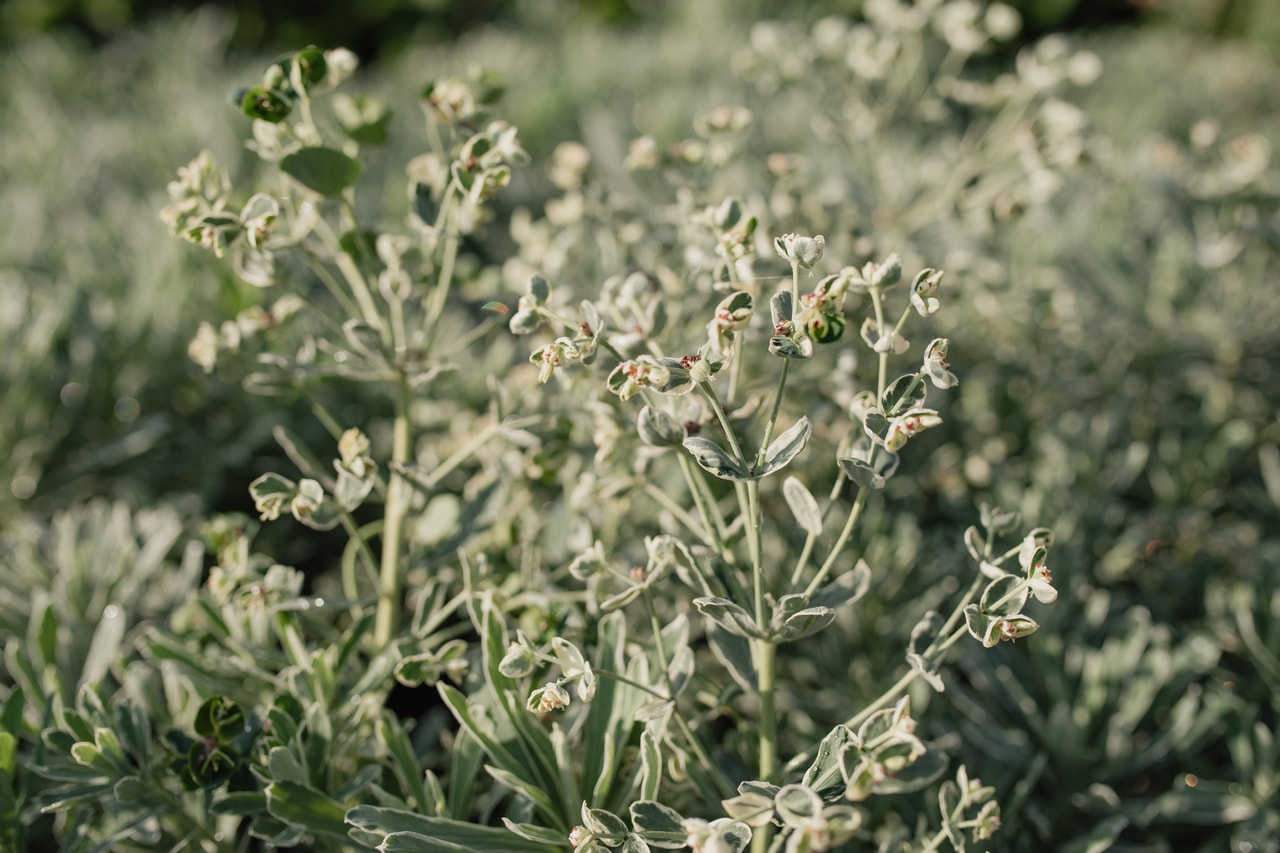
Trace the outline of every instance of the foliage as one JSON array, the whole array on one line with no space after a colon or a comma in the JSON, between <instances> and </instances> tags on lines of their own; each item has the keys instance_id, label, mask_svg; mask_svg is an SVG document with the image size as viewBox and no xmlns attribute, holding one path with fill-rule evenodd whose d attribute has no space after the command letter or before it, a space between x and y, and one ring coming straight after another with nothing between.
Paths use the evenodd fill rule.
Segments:
<instances>
[{"instance_id":1,"label":"foliage","mask_svg":"<svg viewBox=\"0 0 1280 853\"><path fill-rule=\"evenodd\" d=\"M420 91L425 121L416 135L375 96L331 91L351 57L306 49L273 62L234 102L252 114L260 178L202 155L169 188L172 231L214 252L240 280L229 309L193 308L189 354L199 367L269 397L279 451L241 479L263 522L227 514L205 523L203 584L195 546L175 562L179 516L91 504L45 526L23 519L5 532L3 622L7 640L0 727L0 813L20 816L8 844L69 849L296 846L423 850L694 849L841 849L1169 849L1268 849L1276 835L1276 542L1267 525L1280 501L1272 350L1276 180L1264 129L1195 92L1152 83L1170 74L1159 40L1099 44L1103 60L1054 37L1004 65L988 36L1010 30L946 3L929 22L882 2L868 22L763 23L685 60L610 33L569 62L610 54L616 65L538 102L542 65L501 34L460 47L529 69L507 99L532 122L619 85L617 99L539 133L584 135L545 156L545 182L526 177L523 133L494 118L495 78L441 76ZM680 77L679 61L734 69L709 92L646 83ZM1215 74L1265 77L1273 67L1209 56ZM408 189L383 190L387 162L409 152ZM322 558L296 565L280 542L305 539ZM1028 532L996 504L1055 527ZM635 114L641 136L619 129L620 114ZM1130 85L1161 93L1134 107Z\"/></svg>"}]
</instances>

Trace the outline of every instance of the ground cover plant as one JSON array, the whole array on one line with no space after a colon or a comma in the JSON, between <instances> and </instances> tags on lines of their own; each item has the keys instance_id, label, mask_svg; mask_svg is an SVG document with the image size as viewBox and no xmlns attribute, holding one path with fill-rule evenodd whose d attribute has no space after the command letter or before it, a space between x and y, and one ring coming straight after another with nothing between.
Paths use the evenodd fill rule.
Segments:
<instances>
[{"instance_id":1,"label":"ground cover plant","mask_svg":"<svg viewBox=\"0 0 1280 853\"><path fill-rule=\"evenodd\" d=\"M206 517L193 543L178 512L93 503L6 531L3 618L6 642L0 800L15 849L578 849L1152 849L1266 849L1274 835L1274 540L1265 533L1277 481L1266 328L1275 305L1254 287L1274 263L1275 181L1263 140L1223 122L1183 121L1185 136L1120 145L1087 120L1098 56L1052 38L1003 63L990 52L1017 22L1004 7L876 3L862 22L756 23L726 59L734 74L714 91L638 102L636 124L583 121L583 137L531 158L492 77L451 70L417 90L418 107L363 95L346 52L305 49L241 78L234 105L254 117L250 144L262 167L223 170L224 157L199 155L170 183L164 224L236 276L232 310L191 319L188 355L210 384L235 380L276 407L275 453L241 481L255 514ZM1141 208L1158 191L1185 231ZM1105 223L1081 251L1073 218ZM1213 312L1200 294L1211 276L1215 298L1243 308ZM1156 341L1128 333L1139 316L1164 332ZM520 181L546 169L542 198Z\"/></svg>"}]
</instances>

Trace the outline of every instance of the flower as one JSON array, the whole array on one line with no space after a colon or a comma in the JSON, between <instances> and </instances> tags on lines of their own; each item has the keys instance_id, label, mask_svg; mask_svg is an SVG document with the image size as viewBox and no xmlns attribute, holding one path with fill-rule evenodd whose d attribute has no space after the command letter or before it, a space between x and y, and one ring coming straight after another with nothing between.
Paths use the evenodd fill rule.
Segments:
<instances>
[{"instance_id":1,"label":"flower","mask_svg":"<svg viewBox=\"0 0 1280 853\"><path fill-rule=\"evenodd\" d=\"M860 332L865 343L878 353L887 353L900 354L910 347L909 341L903 336L892 329L886 331L881 328L874 318L866 317Z\"/></svg>"},{"instance_id":2,"label":"flower","mask_svg":"<svg viewBox=\"0 0 1280 853\"><path fill-rule=\"evenodd\" d=\"M949 346L949 340L944 338L933 339L926 349L921 372L931 380L935 387L945 390L958 384L958 379L949 370L950 365L946 357Z\"/></svg>"},{"instance_id":3,"label":"flower","mask_svg":"<svg viewBox=\"0 0 1280 853\"><path fill-rule=\"evenodd\" d=\"M572 847L577 848L585 842L590 839L591 835L588 830L581 826L575 826L569 835L568 840Z\"/></svg>"},{"instance_id":4,"label":"flower","mask_svg":"<svg viewBox=\"0 0 1280 853\"><path fill-rule=\"evenodd\" d=\"M651 356L642 355L634 359L623 362L613 369L607 381L608 386L623 402L627 400L643 387L662 388L669 384L671 378L670 370L660 364Z\"/></svg>"},{"instance_id":5,"label":"flower","mask_svg":"<svg viewBox=\"0 0 1280 853\"><path fill-rule=\"evenodd\" d=\"M512 641L506 653L500 662L498 668L501 674L510 678L519 678L529 675L534 669L536 663L535 652L525 644L522 636L521 641Z\"/></svg>"},{"instance_id":6,"label":"flower","mask_svg":"<svg viewBox=\"0 0 1280 853\"><path fill-rule=\"evenodd\" d=\"M1001 826L1001 820L999 804L994 800L986 803L979 813L976 819L976 824L973 829L973 837L975 842L991 838Z\"/></svg>"},{"instance_id":7,"label":"flower","mask_svg":"<svg viewBox=\"0 0 1280 853\"><path fill-rule=\"evenodd\" d=\"M570 361L581 359L582 351L573 341L566 337L560 337L554 342L543 346L533 352L530 357L531 362L539 365L539 383L547 383L555 368L561 366Z\"/></svg>"},{"instance_id":8,"label":"flower","mask_svg":"<svg viewBox=\"0 0 1280 853\"><path fill-rule=\"evenodd\" d=\"M527 703L527 709L532 712L545 713L566 708L571 702L569 693L558 683L550 683L536 690L531 694Z\"/></svg>"},{"instance_id":9,"label":"flower","mask_svg":"<svg viewBox=\"0 0 1280 853\"><path fill-rule=\"evenodd\" d=\"M940 282L945 272L928 268L920 272L914 279L910 299L911 303L920 316L928 316L936 312L940 306L938 295Z\"/></svg>"},{"instance_id":10,"label":"flower","mask_svg":"<svg viewBox=\"0 0 1280 853\"><path fill-rule=\"evenodd\" d=\"M776 238L774 242L775 249L779 256L791 263L792 267L799 267L807 270L822 257L825 245L825 238L821 235L814 237L807 237L791 233Z\"/></svg>"},{"instance_id":11,"label":"flower","mask_svg":"<svg viewBox=\"0 0 1280 853\"><path fill-rule=\"evenodd\" d=\"M903 446L910 438L926 429L941 424L942 420L935 410L920 408L915 408L889 421L888 433L883 440L885 448L891 452L895 452Z\"/></svg>"}]
</instances>

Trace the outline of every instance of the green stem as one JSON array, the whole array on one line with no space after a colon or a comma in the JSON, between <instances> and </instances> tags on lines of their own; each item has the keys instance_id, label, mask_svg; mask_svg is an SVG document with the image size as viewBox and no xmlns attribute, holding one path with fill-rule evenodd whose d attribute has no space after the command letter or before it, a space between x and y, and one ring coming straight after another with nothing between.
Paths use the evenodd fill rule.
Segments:
<instances>
[{"instance_id":1,"label":"green stem","mask_svg":"<svg viewBox=\"0 0 1280 853\"><path fill-rule=\"evenodd\" d=\"M887 373L888 351L878 353L878 379L876 405L879 406L885 391ZM882 336L886 334L883 312L883 306L879 288L873 287L869 289L878 330Z\"/></svg>"},{"instance_id":2,"label":"green stem","mask_svg":"<svg viewBox=\"0 0 1280 853\"><path fill-rule=\"evenodd\" d=\"M778 772L777 737L777 725L775 701L776 644L768 640L756 640L757 653L756 657L758 688L760 696L761 711L759 740L760 750L759 778L763 781L772 781Z\"/></svg>"},{"instance_id":3,"label":"green stem","mask_svg":"<svg viewBox=\"0 0 1280 853\"><path fill-rule=\"evenodd\" d=\"M805 595L812 595L822 584L833 567L849 538L866 503L870 490L864 486L860 486L859 490L844 526L827 558L805 590Z\"/></svg>"},{"instance_id":4,"label":"green stem","mask_svg":"<svg viewBox=\"0 0 1280 853\"><path fill-rule=\"evenodd\" d=\"M715 543L707 525L701 524L669 495L660 488L652 483L646 483L644 487L645 493L679 521L692 533L700 538L708 547L715 547Z\"/></svg>"},{"instance_id":5,"label":"green stem","mask_svg":"<svg viewBox=\"0 0 1280 853\"><path fill-rule=\"evenodd\" d=\"M404 476L391 469L384 515L385 525L383 530L379 597L375 614L374 643L377 648L385 648L396 632L400 607L401 591L400 556L403 524L408 506L410 486ZM393 428L393 462L407 463L411 456L411 432L409 418L409 387L402 374L396 384L396 413Z\"/></svg>"},{"instance_id":6,"label":"green stem","mask_svg":"<svg viewBox=\"0 0 1280 853\"><path fill-rule=\"evenodd\" d=\"M424 320L424 328L427 342L426 347L429 352L439 335L436 334L436 326L444 310L448 294L451 286L459 245L458 237L450 232L445 238L444 253L436 286L431 295Z\"/></svg>"},{"instance_id":7,"label":"green stem","mask_svg":"<svg viewBox=\"0 0 1280 853\"><path fill-rule=\"evenodd\" d=\"M779 380L770 416L767 422L764 434L755 463L751 470L752 476L758 476L762 468L767 453L767 449L775 427L788 376L789 368L791 363L791 359L784 359L780 373Z\"/></svg>"}]
</instances>

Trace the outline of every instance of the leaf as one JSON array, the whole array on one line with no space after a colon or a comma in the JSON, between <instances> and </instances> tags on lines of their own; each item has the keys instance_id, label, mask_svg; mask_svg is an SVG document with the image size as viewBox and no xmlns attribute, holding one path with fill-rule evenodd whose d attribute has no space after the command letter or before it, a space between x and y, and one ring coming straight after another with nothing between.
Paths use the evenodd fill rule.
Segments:
<instances>
[{"instance_id":1,"label":"leaf","mask_svg":"<svg viewBox=\"0 0 1280 853\"><path fill-rule=\"evenodd\" d=\"M821 535L823 525L821 510L816 500L804 484L794 476L789 476L784 480L782 490L789 507L795 516L801 527L810 535L815 537Z\"/></svg>"},{"instance_id":2,"label":"leaf","mask_svg":"<svg viewBox=\"0 0 1280 853\"><path fill-rule=\"evenodd\" d=\"M106 675L118 657L128 620L124 608L115 604L111 604L103 609L102 616L93 634L78 685L97 685Z\"/></svg>"},{"instance_id":3,"label":"leaf","mask_svg":"<svg viewBox=\"0 0 1280 853\"><path fill-rule=\"evenodd\" d=\"M633 828L651 845L668 849L677 849L685 846L687 834L683 827L681 815L673 809L656 801L642 800L631 804L630 813Z\"/></svg>"},{"instance_id":4,"label":"leaf","mask_svg":"<svg viewBox=\"0 0 1280 853\"><path fill-rule=\"evenodd\" d=\"M923 404L927 393L927 389L919 374L909 374L898 377L887 389L881 399L881 408L885 415L891 419Z\"/></svg>"},{"instance_id":5,"label":"leaf","mask_svg":"<svg viewBox=\"0 0 1280 853\"><path fill-rule=\"evenodd\" d=\"M1008 616L1020 613L1027 602L1029 591L1022 580L1010 575L1005 575L987 585L982 595L980 607L983 613L995 616Z\"/></svg>"},{"instance_id":6,"label":"leaf","mask_svg":"<svg viewBox=\"0 0 1280 853\"><path fill-rule=\"evenodd\" d=\"M302 785L288 781L275 781L266 787L266 811L288 824L302 827L310 834L328 835L347 841L346 809L308 785Z\"/></svg>"},{"instance_id":7,"label":"leaf","mask_svg":"<svg viewBox=\"0 0 1280 853\"><path fill-rule=\"evenodd\" d=\"M344 189L354 183L363 169L362 163L337 150L321 146L302 148L280 160L280 169L309 189L326 196L336 196Z\"/></svg>"},{"instance_id":8,"label":"leaf","mask_svg":"<svg viewBox=\"0 0 1280 853\"><path fill-rule=\"evenodd\" d=\"M645 444L655 447L673 447L681 444L684 437L684 430L681 424L665 412L658 410L646 405L639 414L637 424L637 430L641 439Z\"/></svg>"},{"instance_id":9,"label":"leaf","mask_svg":"<svg viewBox=\"0 0 1280 853\"><path fill-rule=\"evenodd\" d=\"M641 734L641 779L639 796L643 799L652 800L657 798L662 779L663 768L660 748L657 740L647 727Z\"/></svg>"},{"instance_id":10,"label":"leaf","mask_svg":"<svg viewBox=\"0 0 1280 853\"><path fill-rule=\"evenodd\" d=\"M845 789L845 784L840 767L840 755L848 744L855 742L856 738L851 730L843 725L837 725L819 744L814 760L804 774L802 781L804 785L814 790L826 801L833 802L840 800Z\"/></svg>"},{"instance_id":11,"label":"leaf","mask_svg":"<svg viewBox=\"0 0 1280 853\"><path fill-rule=\"evenodd\" d=\"M895 773L876 783L874 791L875 795L880 795L915 792L927 787L937 780L947 769L948 759L940 749L929 749L910 764L900 769Z\"/></svg>"},{"instance_id":12,"label":"leaf","mask_svg":"<svg viewBox=\"0 0 1280 853\"><path fill-rule=\"evenodd\" d=\"M862 598L870 587L871 571L864 559L859 559L853 570L836 577L832 582L818 590L810 597L809 604L813 607L825 607L836 610L854 603Z\"/></svg>"},{"instance_id":13,"label":"leaf","mask_svg":"<svg viewBox=\"0 0 1280 853\"><path fill-rule=\"evenodd\" d=\"M871 409L864 414L864 432L882 446L889 431L889 422L882 411L875 409Z\"/></svg>"},{"instance_id":14,"label":"leaf","mask_svg":"<svg viewBox=\"0 0 1280 853\"><path fill-rule=\"evenodd\" d=\"M821 630L831 624L835 617L835 611L827 607L813 607L809 605L809 596L801 594L792 594L783 597L778 603L770 621L770 636L779 642L788 642L804 638Z\"/></svg>"},{"instance_id":15,"label":"leaf","mask_svg":"<svg viewBox=\"0 0 1280 853\"><path fill-rule=\"evenodd\" d=\"M790 784L782 788L773 800L778 814L787 825L794 827L801 827L822 813L823 803L817 793L802 785Z\"/></svg>"},{"instance_id":16,"label":"leaf","mask_svg":"<svg viewBox=\"0 0 1280 853\"><path fill-rule=\"evenodd\" d=\"M811 434L811 427L807 416L803 416L793 426L773 441L768 448L759 476L765 476L779 470L790 462L803 449Z\"/></svg>"},{"instance_id":17,"label":"leaf","mask_svg":"<svg viewBox=\"0 0 1280 853\"><path fill-rule=\"evenodd\" d=\"M734 634L713 623L707 633L708 642L714 655L726 668L735 681L749 694L756 689L757 678L753 663L749 644L743 636Z\"/></svg>"},{"instance_id":18,"label":"leaf","mask_svg":"<svg viewBox=\"0 0 1280 853\"><path fill-rule=\"evenodd\" d=\"M764 639L768 636L757 624L744 608L727 599L715 597L700 597L693 602L703 614L729 633L748 638Z\"/></svg>"},{"instance_id":19,"label":"leaf","mask_svg":"<svg viewBox=\"0 0 1280 853\"><path fill-rule=\"evenodd\" d=\"M547 853L548 845L526 839L504 829L444 818L426 816L403 810L361 804L346 812L346 823L361 829L385 836L381 850L455 851L460 850L475 853ZM405 838L407 834L417 838Z\"/></svg>"},{"instance_id":20,"label":"leaf","mask_svg":"<svg viewBox=\"0 0 1280 853\"><path fill-rule=\"evenodd\" d=\"M558 847L563 845L565 837L560 831L546 827L529 824L518 824L503 816L502 821L507 830L523 839L539 843L556 845Z\"/></svg>"},{"instance_id":21,"label":"leaf","mask_svg":"<svg viewBox=\"0 0 1280 853\"><path fill-rule=\"evenodd\" d=\"M1119 838L1121 832L1130 825L1130 820L1125 814L1115 814L1102 819L1084 834L1064 843L1060 849L1062 853L1102 853L1111 848Z\"/></svg>"},{"instance_id":22,"label":"leaf","mask_svg":"<svg viewBox=\"0 0 1280 853\"><path fill-rule=\"evenodd\" d=\"M790 289L780 289L770 299L771 320L774 328L784 321L789 321L793 319L793 306Z\"/></svg>"},{"instance_id":23,"label":"leaf","mask_svg":"<svg viewBox=\"0 0 1280 853\"><path fill-rule=\"evenodd\" d=\"M849 457L842 457L837 460L842 471L853 483L861 488L877 490L885 487L886 479L876 471L872 465L860 459Z\"/></svg>"},{"instance_id":24,"label":"leaf","mask_svg":"<svg viewBox=\"0 0 1280 853\"><path fill-rule=\"evenodd\" d=\"M743 466L716 443L706 438L694 436L683 439L683 445L693 456L700 467L719 478L737 482L744 482L754 479Z\"/></svg>"}]
</instances>

